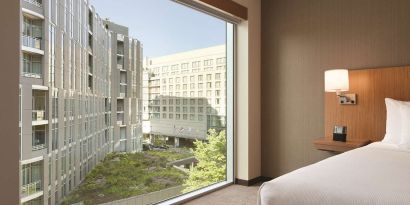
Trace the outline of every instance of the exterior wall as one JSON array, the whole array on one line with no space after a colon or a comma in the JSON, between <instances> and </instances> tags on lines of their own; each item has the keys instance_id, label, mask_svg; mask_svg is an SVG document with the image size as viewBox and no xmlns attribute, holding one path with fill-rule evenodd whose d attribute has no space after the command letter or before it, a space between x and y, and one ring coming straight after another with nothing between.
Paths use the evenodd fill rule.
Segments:
<instances>
[{"instance_id":1,"label":"exterior wall","mask_svg":"<svg viewBox=\"0 0 410 205\"><path fill-rule=\"evenodd\" d=\"M109 21L104 21L104 26L111 31L111 36L110 41L112 46L111 59L111 79L112 87L111 91L112 109L117 111L111 118L114 123L114 139L117 143L114 144L114 151L122 151L133 152L142 150L142 120L141 87L142 52L141 43L135 39L129 38L128 28ZM125 138L121 137L121 129L125 129ZM119 116L124 116L123 118L124 122L119 123L122 117ZM125 88L122 91L121 87Z\"/></svg>"},{"instance_id":2,"label":"exterior wall","mask_svg":"<svg viewBox=\"0 0 410 205\"><path fill-rule=\"evenodd\" d=\"M36 26L24 33L32 37L23 39L23 46L27 44L29 48L23 47L22 52L20 85L21 93L21 157L20 161L21 173L20 187L24 190L32 190L33 186L21 186L29 171L25 167L41 163L41 189L25 195L21 195L21 203L31 200L41 200L40 204L57 204L85 178L86 174L108 154L113 151L122 151L133 152L142 150L141 139L142 135L141 120L141 90L142 50L140 41L129 39L127 32L125 40L124 69L127 75L126 94L123 98L126 106L123 112L127 114L123 127L127 130L126 140L119 139L119 127L116 122L118 92L120 77L116 64L117 50L111 39L117 38L117 31L107 29L106 24L95 12L93 7L86 1L43 0L40 5L33 4L33 0L22 0L22 15L34 20ZM33 75L27 74L27 68L37 68L38 63L27 63L27 54L31 54L29 59L41 59L41 73ZM44 129L45 133L44 143L33 147L33 143L42 141L34 140L33 133L40 128ZM120 150L116 148L121 143L125 143L126 149ZM122 32L128 28L118 25L117 28ZM36 98L37 94L45 98ZM40 111L33 111L38 109L40 103Z\"/></svg>"},{"instance_id":3,"label":"exterior wall","mask_svg":"<svg viewBox=\"0 0 410 205\"><path fill-rule=\"evenodd\" d=\"M0 76L2 99L1 105L0 125L2 132L1 137L4 141L0 145L0 159L2 163L0 183L4 185L0 189L1 204L18 204L19 202L20 191L19 180L19 172L15 171L19 169L19 151L20 153L19 134L20 131L18 122L19 118L18 112L19 108L19 87L18 83L19 79L20 52L21 46L20 47L21 37L20 26L21 12L20 1L5 1L3 5L0 8L0 21L2 26L8 29L2 29L1 34L0 43L3 49L0 52L0 59L2 63L2 73Z\"/></svg>"},{"instance_id":4,"label":"exterior wall","mask_svg":"<svg viewBox=\"0 0 410 205\"><path fill-rule=\"evenodd\" d=\"M191 139L206 139L206 133L209 128L223 129L225 127L226 105L226 49L224 45L185 52L156 58L150 58L146 60L146 66L144 70L144 111L143 118L144 122L143 129L143 133Z\"/></svg>"}]
</instances>

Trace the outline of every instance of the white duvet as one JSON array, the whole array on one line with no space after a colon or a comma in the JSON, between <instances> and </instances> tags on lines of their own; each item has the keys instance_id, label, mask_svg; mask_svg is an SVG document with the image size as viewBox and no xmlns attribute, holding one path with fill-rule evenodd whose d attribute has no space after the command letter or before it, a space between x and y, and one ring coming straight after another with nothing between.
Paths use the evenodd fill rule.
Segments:
<instances>
[{"instance_id":1,"label":"white duvet","mask_svg":"<svg viewBox=\"0 0 410 205\"><path fill-rule=\"evenodd\" d=\"M263 184L259 191L258 205L350 205L354 204L365 205L377 205L410 204L410 151L407 149L401 149L394 145L378 142L376 142L362 148L357 149L332 157L306 167L299 169L270 181Z\"/></svg>"}]
</instances>

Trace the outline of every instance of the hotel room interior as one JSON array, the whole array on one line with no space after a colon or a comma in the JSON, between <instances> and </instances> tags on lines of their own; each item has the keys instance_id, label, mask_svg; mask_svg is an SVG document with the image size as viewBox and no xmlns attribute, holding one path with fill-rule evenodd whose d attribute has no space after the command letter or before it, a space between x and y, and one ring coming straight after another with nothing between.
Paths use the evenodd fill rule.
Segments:
<instances>
[{"instance_id":1,"label":"hotel room interior","mask_svg":"<svg viewBox=\"0 0 410 205\"><path fill-rule=\"evenodd\" d=\"M164 204L221 204L232 205L341 204L410 204L410 173L407 169L410 164L410 1L406 0L177 0L177 2L233 23L235 28L235 39L233 47L233 106L231 122L233 146L230 177L223 186L207 187L205 191L189 193L183 196L160 202ZM21 204L20 160L19 113L19 80L21 29L20 23L21 13L20 1L3 1L0 10L0 19L2 26L0 42L2 46L0 58L1 62L0 89L2 96L0 121L1 127L0 159L2 163L0 181L0 204L11 205Z\"/></svg>"}]
</instances>

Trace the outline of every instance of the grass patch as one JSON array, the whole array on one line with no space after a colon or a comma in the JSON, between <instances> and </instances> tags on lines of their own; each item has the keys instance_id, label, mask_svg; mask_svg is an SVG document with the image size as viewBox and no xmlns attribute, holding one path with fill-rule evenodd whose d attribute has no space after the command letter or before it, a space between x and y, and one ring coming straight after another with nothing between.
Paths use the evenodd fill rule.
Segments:
<instances>
[{"instance_id":1,"label":"grass patch","mask_svg":"<svg viewBox=\"0 0 410 205\"><path fill-rule=\"evenodd\" d=\"M170 149L163 151L149 151L131 154L115 153L108 154L103 161L98 165L88 174L83 182L71 193L66 197L62 204L67 205L83 201L87 205L104 203L130 197L148 193L176 186L182 185L188 174L172 167L167 167L166 163L193 156L193 154L187 149Z\"/></svg>"}]
</instances>

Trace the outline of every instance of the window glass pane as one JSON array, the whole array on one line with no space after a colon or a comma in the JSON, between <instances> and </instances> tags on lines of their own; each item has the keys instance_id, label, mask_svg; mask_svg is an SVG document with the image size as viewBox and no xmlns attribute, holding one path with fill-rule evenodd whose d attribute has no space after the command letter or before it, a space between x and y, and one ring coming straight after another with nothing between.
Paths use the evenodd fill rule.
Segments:
<instances>
[{"instance_id":1,"label":"window glass pane","mask_svg":"<svg viewBox=\"0 0 410 205\"><path fill-rule=\"evenodd\" d=\"M25 204L100 204L121 200L125 204L131 204L135 201L143 201L151 204L194 191L219 182L233 181L229 176L233 174L231 162L233 151L230 147L232 139L228 132L228 88L228 72L230 59L228 53L233 53L233 46L228 47L228 39L235 37L228 30L231 24L172 1L161 1L143 0L126 3L113 0L26 0L23 5L30 4L26 9L44 14L45 19L23 14L21 21L22 55L20 72L22 81L20 85L21 171L20 195Z\"/></svg>"}]
</instances>

